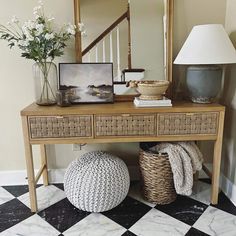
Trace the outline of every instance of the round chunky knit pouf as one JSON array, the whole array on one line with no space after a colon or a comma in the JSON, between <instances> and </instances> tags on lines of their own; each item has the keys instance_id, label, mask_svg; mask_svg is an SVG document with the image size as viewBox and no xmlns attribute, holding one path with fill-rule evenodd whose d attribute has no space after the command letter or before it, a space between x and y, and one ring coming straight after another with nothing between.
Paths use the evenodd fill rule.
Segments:
<instances>
[{"instance_id":1,"label":"round chunky knit pouf","mask_svg":"<svg viewBox=\"0 0 236 236\"><path fill-rule=\"evenodd\" d=\"M115 207L123 201L127 194L129 189L130 182L129 173L126 164L119 158L108 153L99 151L90 152L83 155L78 159L72 162L67 169L65 174L64 181L64 185L65 193L69 201L76 207L84 211L93 212L101 212L109 210Z\"/></svg>"}]
</instances>

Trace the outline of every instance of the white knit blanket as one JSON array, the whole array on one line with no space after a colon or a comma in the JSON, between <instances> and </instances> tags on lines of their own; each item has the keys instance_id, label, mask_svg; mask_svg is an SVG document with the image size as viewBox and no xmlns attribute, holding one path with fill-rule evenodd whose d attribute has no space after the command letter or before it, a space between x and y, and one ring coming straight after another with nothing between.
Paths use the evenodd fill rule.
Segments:
<instances>
[{"instance_id":1,"label":"white knit blanket","mask_svg":"<svg viewBox=\"0 0 236 236\"><path fill-rule=\"evenodd\" d=\"M175 187L177 193L183 195L191 195L192 191L193 181L193 174L197 171L201 170L202 167L203 157L197 145L193 142L180 142L170 143L164 142L158 144L150 149L156 151L160 153L168 153L170 163L173 174L174 183Z\"/></svg>"}]
</instances>

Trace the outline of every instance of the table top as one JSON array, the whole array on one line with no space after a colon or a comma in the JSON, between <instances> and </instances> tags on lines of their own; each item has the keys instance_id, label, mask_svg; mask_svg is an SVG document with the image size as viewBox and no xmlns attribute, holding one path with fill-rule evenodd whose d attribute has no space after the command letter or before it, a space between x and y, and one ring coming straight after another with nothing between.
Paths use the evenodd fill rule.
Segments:
<instances>
[{"instance_id":1,"label":"table top","mask_svg":"<svg viewBox=\"0 0 236 236\"><path fill-rule=\"evenodd\" d=\"M60 107L56 105L52 106L38 106L35 102L26 107L21 111L21 116L36 115L61 115L72 114L70 115L77 114L105 114L126 113L142 113L140 114L147 113L161 113L184 112L213 112L224 111L225 107L219 104L214 103L210 104L200 104L189 102L173 102L173 106L169 107L137 107L131 102L117 102L110 104L82 104L72 105L68 107Z\"/></svg>"}]
</instances>

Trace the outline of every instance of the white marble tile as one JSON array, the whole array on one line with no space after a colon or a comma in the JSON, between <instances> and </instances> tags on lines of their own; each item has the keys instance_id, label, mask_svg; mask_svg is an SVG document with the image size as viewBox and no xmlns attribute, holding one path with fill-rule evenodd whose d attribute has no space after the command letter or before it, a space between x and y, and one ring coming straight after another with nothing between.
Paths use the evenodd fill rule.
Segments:
<instances>
[{"instance_id":1,"label":"white marble tile","mask_svg":"<svg viewBox=\"0 0 236 236\"><path fill-rule=\"evenodd\" d=\"M37 193L38 209L40 211L48 207L65 198L66 197L64 191L61 190L55 186L51 185L47 186L42 186L36 189ZM17 198L27 206L30 207L29 194L30 193L27 193Z\"/></svg>"},{"instance_id":2,"label":"white marble tile","mask_svg":"<svg viewBox=\"0 0 236 236\"><path fill-rule=\"evenodd\" d=\"M156 205L156 204L149 202L146 200L144 198L142 194L142 191L140 183L139 183L132 185L130 188L128 195L133 198L151 207L155 207Z\"/></svg>"},{"instance_id":3,"label":"white marble tile","mask_svg":"<svg viewBox=\"0 0 236 236\"><path fill-rule=\"evenodd\" d=\"M211 192L211 185L200 181L196 181L198 182L194 182L192 195L190 196L191 198L206 204L208 205L210 204Z\"/></svg>"},{"instance_id":4,"label":"white marble tile","mask_svg":"<svg viewBox=\"0 0 236 236\"><path fill-rule=\"evenodd\" d=\"M174 236L184 236L188 231L191 227L188 225L182 222L177 220L170 216L154 208L153 208L129 229L132 232L139 236Z\"/></svg>"},{"instance_id":5,"label":"white marble tile","mask_svg":"<svg viewBox=\"0 0 236 236\"><path fill-rule=\"evenodd\" d=\"M236 234L236 216L230 214L216 208L209 206L201 216L195 223L193 226L198 229L210 235L215 236L235 236Z\"/></svg>"},{"instance_id":6,"label":"white marble tile","mask_svg":"<svg viewBox=\"0 0 236 236\"><path fill-rule=\"evenodd\" d=\"M60 234L60 232L55 229L55 228L45 221L39 216L36 214L32 216L21 222L1 233L0 232L0 236L44 236L42 235L49 236L56 236Z\"/></svg>"},{"instance_id":7,"label":"white marble tile","mask_svg":"<svg viewBox=\"0 0 236 236\"><path fill-rule=\"evenodd\" d=\"M0 187L0 205L15 198L14 196L4 189L5 188Z\"/></svg>"},{"instance_id":8,"label":"white marble tile","mask_svg":"<svg viewBox=\"0 0 236 236\"><path fill-rule=\"evenodd\" d=\"M126 230L126 229L121 226L100 213L93 213L88 216L70 228L64 232L63 233L64 236L119 236L123 234Z\"/></svg>"}]
</instances>

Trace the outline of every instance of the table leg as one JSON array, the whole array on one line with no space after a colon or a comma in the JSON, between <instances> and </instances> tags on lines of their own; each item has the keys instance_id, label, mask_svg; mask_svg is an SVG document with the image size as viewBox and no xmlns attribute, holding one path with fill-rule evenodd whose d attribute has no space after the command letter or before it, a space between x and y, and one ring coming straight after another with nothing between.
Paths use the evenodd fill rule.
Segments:
<instances>
[{"instance_id":1,"label":"table leg","mask_svg":"<svg viewBox=\"0 0 236 236\"><path fill-rule=\"evenodd\" d=\"M48 186L49 182L48 179L48 172L47 161L46 146L47 145L42 144L40 145L41 155L41 165L44 166L45 166L45 167L42 173L43 177L43 182L44 186Z\"/></svg>"},{"instance_id":2,"label":"table leg","mask_svg":"<svg viewBox=\"0 0 236 236\"><path fill-rule=\"evenodd\" d=\"M220 112L219 123L218 134L217 139L214 144L214 152L213 161L212 180L212 186L211 199L211 203L215 205L216 204L218 203L219 186L220 174L221 157L222 147L223 135L224 117L224 112Z\"/></svg>"},{"instance_id":3,"label":"table leg","mask_svg":"<svg viewBox=\"0 0 236 236\"><path fill-rule=\"evenodd\" d=\"M29 142L29 135L28 130L27 117L22 117L22 123L24 139L25 155L27 172L28 184L29 189L30 207L32 212L36 212L38 209L37 205L36 186L34 168L33 157L32 150L32 146Z\"/></svg>"}]
</instances>

